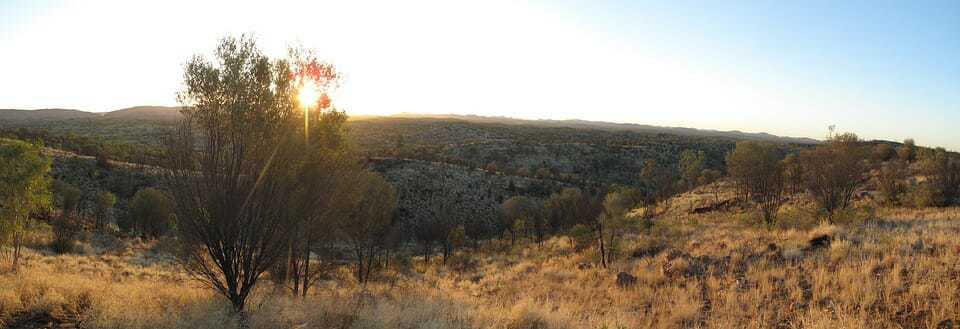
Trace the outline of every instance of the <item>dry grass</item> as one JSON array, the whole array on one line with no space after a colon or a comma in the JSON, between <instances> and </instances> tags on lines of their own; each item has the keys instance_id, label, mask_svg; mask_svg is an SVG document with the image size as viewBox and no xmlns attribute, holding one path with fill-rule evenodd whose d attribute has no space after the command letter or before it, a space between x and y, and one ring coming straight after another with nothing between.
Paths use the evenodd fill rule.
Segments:
<instances>
[{"instance_id":1,"label":"dry grass","mask_svg":"<svg viewBox=\"0 0 960 329\"><path fill-rule=\"evenodd\" d=\"M880 219L853 219L839 225L811 224L804 211L786 208L782 214L785 224L771 230L751 223L750 214L667 215L647 234L627 237L623 251L608 269L598 268L594 249L576 252L567 238L555 237L542 245L522 244L512 247L496 242L486 245L480 253L461 256L460 262L472 265L457 269L416 259L409 274L387 274L391 279L360 288L343 272L323 284L306 300L277 295L266 285L258 292L249 315L254 328L745 328L933 328L960 319L960 209L881 209L870 212ZM94 254L55 256L32 252L20 273L0 275L0 318L11 324L29 314L78 314L90 328L236 328L223 301L193 283L167 263L153 261L149 246L134 243L112 252L93 247ZM638 278L635 286L618 287L615 279L618 272L627 272ZM819 236L831 236L832 244L812 250L808 241Z\"/></svg>"}]
</instances>

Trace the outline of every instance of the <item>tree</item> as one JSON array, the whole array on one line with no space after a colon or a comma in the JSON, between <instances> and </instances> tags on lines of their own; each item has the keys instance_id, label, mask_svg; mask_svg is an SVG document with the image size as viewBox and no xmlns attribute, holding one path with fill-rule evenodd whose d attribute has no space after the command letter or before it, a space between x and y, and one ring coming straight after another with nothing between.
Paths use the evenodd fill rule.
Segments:
<instances>
[{"instance_id":1,"label":"tree","mask_svg":"<svg viewBox=\"0 0 960 329\"><path fill-rule=\"evenodd\" d=\"M51 198L49 189L50 181L48 174L51 164L50 160L41 154L39 145L32 144L16 140L0 139L0 186L0 241L12 245L11 262L11 267L14 271L17 269L31 212L50 205Z\"/></svg>"},{"instance_id":2,"label":"tree","mask_svg":"<svg viewBox=\"0 0 960 329\"><path fill-rule=\"evenodd\" d=\"M286 158L290 169L272 177L293 189L278 217L291 231L285 242L286 253L278 265L271 270L271 279L284 285L295 295L305 297L311 287L329 267L323 258L330 253L336 236L331 228L343 218L350 215L349 210L356 201L355 194L350 192L363 185L356 185L359 175L364 173L355 157L351 156L344 147L342 128L345 118L341 111L325 111L309 123L311 139L307 145L297 146L306 151L301 159Z\"/></svg>"},{"instance_id":3,"label":"tree","mask_svg":"<svg viewBox=\"0 0 960 329\"><path fill-rule=\"evenodd\" d=\"M466 231L464 225L459 225L449 231L445 240L445 255L450 255L454 254L457 250L463 247L466 242L467 238ZM445 256L446 259L449 256Z\"/></svg>"},{"instance_id":4,"label":"tree","mask_svg":"<svg viewBox=\"0 0 960 329\"><path fill-rule=\"evenodd\" d=\"M369 280L375 264L374 259L382 246L382 242L389 232L391 221L397 202L396 190L385 179L374 173L364 172L357 175L352 189L345 193L353 193L349 199L353 202L347 207L348 213L337 221L337 225L351 247L357 262L356 275L358 282L365 283Z\"/></svg>"},{"instance_id":5,"label":"tree","mask_svg":"<svg viewBox=\"0 0 960 329\"><path fill-rule=\"evenodd\" d=\"M77 187L71 184L58 180L53 183L54 194L59 202L62 209L60 215L53 221L52 226L53 240L51 244L52 249L58 253L64 253L68 252L73 248L75 235L80 230L81 226L79 215L80 201L82 197L82 191Z\"/></svg>"},{"instance_id":6,"label":"tree","mask_svg":"<svg viewBox=\"0 0 960 329\"><path fill-rule=\"evenodd\" d=\"M547 226L554 232L564 231L569 229L576 225L588 223L599 215L600 210L600 202L597 202L594 197L577 188L563 188L560 192L552 194L544 203L544 216L547 222Z\"/></svg>"},{"instance_id":7,"label":"tree","mask_svg":"<svg viewBox=\"0 0 960 329\"><path fill-rule=\"evenodd\" d=\"M901 146L897 148L896 152L899 159L905 162L912 162L916 160L917 154L917 148L915 142L912 138L909 138L904 140Z\"/></svg>"},{"instance_id":8,"label":"tree","mask_svg":"<svg viewBox=\"0 0 960 329\"><path fill-rule=\"evenodd\" d=\"M897 151L890 145L886 143L880 143L875 146L873 152L873 159L879 163L889 161L897 157Z\"/></svg>"},{"instance_id":9,"label":"tree","mask_svg":"<svg viewBox=\"0 0 960 329\"><path fill-rule=\"evenodd\" d=\"M945 206L953 203L956 199L960 190L960 159L950 155L944 148L938 148L923 158L920 163L921 171L926 177L932 193L934 194L932 205L937 206Z\"/></svg>"},{"instance_id":10,"label":"tree","mask_svg":"<svg viewBox=\"0 0 960 329\"><path fill-rule=\"evenodd\" d=\"M187 272L228 299L241 320L245 322L244 308L248 297L265 272L275 267L288 253L291 234L299 228L291 224L288 200L304 200L297 208L314 208L316 213L324 213L322 200L304 197L310 179L297 179L314 154L308 147L318 138L308 126L317 116L305 116L304 106L317 111L333 111L325 94L303 105L297 100L298 89L319 85L326 86L333 81L316 78L333 75L332 67L312 61L301 62L294 51L288 60L272 60L261 53L252 37L224 38L215 52L215 63L197 55L185 65L184 88L177 97L184 106L184 118L167 142L166 182L174 200L179 238L185 250L179 257Z\"/></svg>"},{"instance_id":11,"label":"tree","mask_svg":"<svg viewBox=\"0 0 960 329\"><path fill-rule=\"evenodd\" d=\"M54 194L60 204L62 211L62 217L67 217L76 216L78 212L82 191L74 185L58 180L53 183Z\"/></svg>"},{"instance_id":12,"label":"tree","mask_svg":"<svg viewBox=\"0 0 960 329\"><path fill-rule=\"evenodd\" d=\"M644 160L644 164L640 174L640 181L643 188L643 200L646 206L644 216L648 218L655 216L657 206L662 202L667 202L677 189L675 182L677 174L673 167L662 166L656 161L652 159ZM670 208L668 203L667 208Z\"/></svg>"},{"instance_id":13,"label":"tree","mask_svg":"<svg viewBox=\"0 0 960 329\"><path fill-rule=\"evenodd\" d=\"M737 143L733 151L727 155L726 160L729 174L735 185L740 197L753 203L760 210L764 223L770 227L775 221L776 212L785 201L783 168L780 158L780 153L774 144L755 141L742 141Z\"/></svg>"},{"instance_id":14,"label":"tree","mask_svg":"<svg viewBox=\"0 0 960 329\"><path fill-rule=\"evenodd\" d=\"M804 191L804 167L800 160L799 156L795 153L787 154L782 161L784 173L784 177L787 191L792 194L800 193Z\"/></svg>"},{"instance_id":15,"label":"tree","mask_svg":"<svg viewBox=\"0 0 960 329\"><path fill-rule=\"evenodd\" d=\"M146 188L137 192L131 200L129 205L128 216L126 220L122 222L121 228L127 231L136 233L144 237L156 238L165 234L174 226L175 214L175 206L172 200L163 192L155 188Z\"/></svg>"},{"instance_id":16,"label":"tree","mask_svg":"<svg viewBox=\"0 0 960 329\"><path fill-rule=\"evenodd\" d=\"M718 170L712 169L704 169L699 176L698 181L700 185L708 185L713 184L712 191L714 195L715 203L719 203L721 187L720 184L714 184L719 182L722 177L722 173Z\"/></svg>"},{"instance_id":17,"label":"tree","mask_svg":"<svg viewBox=\"0 0 960 329\"><path fill-rule=\"evenodd\" d=\"M107 222L109 222L112 216L114 206L116 202L116 198L114 194L106 191L103 191L97 194L97 198L95 204L95 216L96 220L95 227L99 230L103 230L106 226Z\"/></svg>"},{"instance_id":18,"label":"tree","mask_svg":"<svg viewBox=\"0 0 960 329\"><path fill-rule=\"evenodd\" d=\"M830 224L834 222L836 212L849 207L855 192L864 183L865 162L865 153L857 136L851 133L836 135L826 144L801 152L801 161L804 168L803 182L806 190L814 200L820 209L824 211Z\"/></svg>"},{"instance_id":19,"label":"tree","mask_svg":"<svg viewBox=\"0 0 960 329\"><path fill-rule=\"evenodd\" d=\"M883 164L880 169L879 173L876 177L877 188L881 195L885 204L890 205L900 204L902 196L906 191L906 186L903 182L907 175L905 163L899 160L892 160Z\"/></svg>"},{"instance_id":20,"label":"tree","mask_svg":"<svg viewBox=\"0 0 960 329\"><path fill-rule=\"evenodd\" d=\"M594 223L595 231L597 232L602 266L606 267L617 248L618 238L622 236L626 227L626 216L636 205L642 202L641 191L631 188L617 188L606 195L603 202L603 211Z\"/></svg>"},{"instance_id":21,"label":"tree","mask_svg":"<svg viewBox=\"0 0 960 329\"><path fill-rule=\"evenodd\" d=\"M689 190L695 188L699 182L698 179L705 166L705 155L703 151L696 151L688 149L681 153L679 163L679 171L682 182L683 188Z\"/></svg>"},{"instance_id":22,"label":"tree","mask_svg":"<svg viewBox=\"0 0 960 329\"><path fill-rule=\"evenodd\" d=\"M505 227L511 234L511 242L515 241L517 237L524 234L526 230L530 229L534 230L538 241L541 241L544 227L543 222L541 204L529 197L523 196L515 196L506 200L501 206L502 215L501 217L504 221ZM524 225L517 226L517 222L522 222ZM522 227L522 231L517 230Z\"/></svg>"}]
</instances>

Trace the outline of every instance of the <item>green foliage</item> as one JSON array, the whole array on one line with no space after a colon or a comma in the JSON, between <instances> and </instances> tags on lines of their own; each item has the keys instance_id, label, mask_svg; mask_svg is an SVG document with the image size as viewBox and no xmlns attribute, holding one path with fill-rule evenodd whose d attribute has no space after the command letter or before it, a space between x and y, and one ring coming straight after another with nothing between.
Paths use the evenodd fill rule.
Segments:
<instances>
[{"instance_id":1,"label":"green foliage","mask_svg":"<svg viewBox=\"0 0 960 329\"><path fill-rule=\"evenodd\" d=\"M946 199L943 199L943 194L930 184L918 184L913 187L905 197L905 200L908 200L910 204L917 208L935 207L946 203Z\"/></svg>"},{"instance_id":2,"label":"green foliage","mask_svg":"<svg viewBox=\"0 0 960 329\"><path fill-rule=\"evenodd\" d=\"M113 208L117 201L116 197L113 193L102 191L96 195L95 206L96 227L102 230L110 220L113 213Z\"/></svg>"},{"instance_id":3,"label":"green foliage","mask_svg":"<svg viewBox=\"0 0 960 329\"><path fill-rule=\"evenodd\" d=\"M576 188L564 188L558 193L553 194L543 203L544 215L547 219L548 225L555 232L565 230L580 224L588 223L594 219L600 213L600 203L597 198Z\"/></svg>"},{"instance_id":4,"label":"green foliage","mask_svg":"<svg viewBox=\"0 0 960 329\"><path fill-rule=\"evenodd\" d=\"M122 230L139 234L146 237L156 238L165 234L175 225L174 202L163 192L155 188L147 188L138 191L130 202L129 211L126 218L118 223Z\"/></svg>"},{"instance_id":5,"label":"green foliage","mask_svg":"<svg viewBox=\"0 0 960 329\"><path fill-rule=\"evenodd\" d=\"M950 154L943 148L939 148L927 153L920 163L921 171L926 177L930 188L927 192L935 194L928 201L932 202L929 206L936 206L940 207L949 205L955 202L960 192L960 160Z\"/></svg>"},{"instance_id":6,"label":"green foliage","mask_svg":"<svg viewBox=\"0 0 960 329\"><path fill-rule=\"evenodd\" d=\"M343 211L343 215L336 219L336 224L350 245L356 258L357 266L356 277L359 282L364 283L368 281L374 269L373 258L385 246L383 243L387 238L397 201L396 189L379 175L368 172L357 172L353 178L346 181L348 185L341 189L341 194L350 194L341 200L344 204L330 205Z\"/></svg>"},{"instance_id":7,"label":"green foliage","mask_svg":"<svg viewBox=\"0 0 960 329\"><path fill-rule=\"evenodd\" d=\"M907 187L904 181L907 176L907 169L904 163L898 160L894 160L884 163L881 167L879 173L876 177L876 181L877 189L882 198L882 202L889 206L897 205L901 203L901 198L906 191Z\"/></svg>"},{"instance_id":8,"label":"green foliage","mask_svg":"<svg viewBox=\"0 0 960 329\"><path fill-rule=\"evenodd\" d=\"M119 161L148 164L159 164L163 158L162 151L158 144L164 131L170 128L169 123L138 120L134 121L126 120L105 120L96 122L84 120L69 120L56 122L49 124L25 124L16 129L0 127L0 137L6 136L17 139L42 141L45 146L72 152L82 155L98 157L98 161L104 161L108 158Z\"/></svg>"},{"instance_id":9,"label":"green foliage","mask_svg":"<svg viewBox=\"0 0 960 329\"><path fill-rule=\"evenodd\" d=\"M501 205L501 216L504 226L513 234L515 238L527 235L530 230L535 234L540 233L544 227L545 220L543 214L543 205L532 198L524 196L516 196L508 199Z\"/></svg>"},{"instance_id":10,"label":"green foliage","mask_svg":"<svg viewBox=\"0 0 960 329\"><path fill-rule=\"evenodd\" d=\"M898 147L896 152L898 157L901 161L910 162L916 160L918 151L914 139L905 139L900 147Z\"/></svg>"},{"instance_id":11,"label":"green foliage","mask_svg":"<svg viewBox=\"0 0 960 329\"><path fill-rule=\"evenodd\" d=\"M743 141L737 143L736 147L727 157L728 172L736 187L738 196L742 199L751 201L758 207L765 223L769 226L774 225L776 213L785 200L784 196L785 182L780 151L775 145L765 142Z\"/></svg>"},{"instance_id":12,"label":"green foliage","mask_svg":"<svg viewBox=\"0 0 960 329\"><path fill-rule=\"evenodd\" d=\"M47 174L50 169L51 161L41 154L41 146L16 140L0 139L0 243L11 244L14 250L12 257L12 266L16 269L26 229L29 223L29 216L31 212L50 205L49 178Z\"/></svg>"},{"instance_id":13,"label":"green foliage","mask_svg":"<svg viewBox=\"0 0 960 329\"><path fill-rule=\"evenodd\" d=\"M605 213L613 217L623 217L637 206L642 203L642 193L638 189L626 187L619 187L614 189L605 196L603 203Z\"/></svg>"},{"instance_id":14,"label":"green foliage","mask_svg":"<svg viewBox=\"0 0 960 329\"><path fill-rule=\"evenodd\" d=\"M69 183L58 180L53 183L54 194L63 212L63 216L76 216L78 212L80 202L82 195L82 191L77 187Z\"/></svg>"},{"instance_id":15,"label":"green foliage","mask_svg":"<svg viewBox=\"0 0 960 329\"><path fill-rule=\"evenodd\" d=\"M577 224L570 229L567 234L574 241L575 249L582 250L593 244L596 240L594 230L587 226L582 224Z\"/></svg>"},{"instance_id":16,"label":"green foliage","mask_svg":"<svg viewBox=\"0 0 960 329\"><path fill-rule=\"evenodd\" d=\"M0 139L0 192L0 217L5 223L14 221L18 218L25 218L30 212L49 205L50 201L49 185L50 181L47 175L50 169L51 161L40 153L40 146L20 141Z\"/></svg>"},{"instance_id":17,"label":"green foliage","mask_svg":"<svg viewBox=\"0 0 960 329\"><path fill-rule=\"evenodd\" d=\"M680 154L679 169L680 177L685 189L692 189L699 183L698 179L706 164L706 157L703 151L685 150Z\"/></svg>"},{"instance_id":18,"label":"green foliage","mask_svg":"<svg viewBox=\"0 0 960 329\"><path fill-rule=\"evenodd\" d=\"M828 220L832 223L836 212L847 208L851 205L854 194L864 183L867 170L865 165L866 153L858 137L850 133L835 136L825 144L801 152L800 161L803 167L803 186L817 204L825 213Z\"/></svg>"},{"instance_id":19,"label":"green foliage","mask_svg":"<svg viewBox=\"0 0 960 329\"><path fill-rule=\"evenodd\" d=\"M463 225L459 225L453 229L448 233L447 239L447 243L455 250L461 248L466 242L467 238L466 231Z\"/></svg>"},{"instance_id":20,"label":"green foliage","mask_svg":"<svg viewBox=\"0 0 960 329\"><path fill-rule=\"evenodd\" d=\"M59 254L74 252L75 239L81 228L80 224L75 217L67 216L61 216L54 221L52 229L53 234L53 238L50 245L51 250Z\"/></svg>"}]
</instances>

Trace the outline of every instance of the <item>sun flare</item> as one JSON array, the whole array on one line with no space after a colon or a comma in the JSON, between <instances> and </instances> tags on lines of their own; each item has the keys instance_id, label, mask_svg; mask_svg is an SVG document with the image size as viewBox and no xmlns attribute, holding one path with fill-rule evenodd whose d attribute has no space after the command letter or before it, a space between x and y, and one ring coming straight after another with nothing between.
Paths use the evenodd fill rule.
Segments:
<instances>
[{"instance_id":1,"label":"sun flare","mask_svg":"<svg viewBox=\"0 0 960 329\"><path fill-rule=\"evenodd\" d=\"M307 80L300 84L300 87L298 93L298 99L301 105L305 107L311 107L317 104L320 96L317 85L313 80Z\"/></svg>"}]
</instances>

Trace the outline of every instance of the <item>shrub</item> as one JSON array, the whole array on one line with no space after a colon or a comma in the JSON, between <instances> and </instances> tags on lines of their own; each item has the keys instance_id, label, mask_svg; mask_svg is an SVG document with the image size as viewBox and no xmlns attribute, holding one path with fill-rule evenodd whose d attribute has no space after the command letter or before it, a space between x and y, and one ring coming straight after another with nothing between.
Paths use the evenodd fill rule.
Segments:
<instances>
[{"instance_id":1,"label":"shrub","mask_svg":"<svg viewBox=\"0 0 960 329\"><path fill-rule=\"evenodd\" d=\"M911 162L915 160L917 156L917 148L914 139L905 139L902 144L897 150L897 155L900 160L907 162Z\"/></svg>"},{"instance_id":2,"label":"shrub","mask_svg":"<svg viewBox=\"0 0 960 329\"><path fill-rule=\"evenodd\" d=\"M939 148L934 151L927 154L921 162L921 169L931 187L931 191L936 194L932 200L936 202L931 206L945 206L954 202L960 191L960 160L953 157L943 148Z\"/></svg>"},{"instance_id":3,"label":"shrub","mask_svg":"<svg viewBox=\"0 0 960 329\"><path fill-rule=\"evenodd\" d=\"M901 202L902 195L906 191L906 187L903 181L906 177L906 169L903 162L897 161L891 161L886 163L882 166L876 179L877 189L881 195L883 203L887 205L895 205Z\"/></svg>"},{"instance_id":4,"label":"shrub","mask_svg":"<svg viewBox=\"0 0 960 329\"><path fill-rule=\"evenodd\" d=\"M151 237L155 238L163 235L171 228L175 225L174 206L173 202L168 196L158 189L152 188L146 188L137 192L130 203L128 217L120 223L118 223L123 230L136 233L146 237Z\"/></svg>"},{"instance_id":5,"label":"shrub","mask_svg":"<svg viewBox=\"0 0 960 329\"><path fill-rule=\"evenodd\" d=\"M568 235L573 241L576 250L581 250L585 249L594 243L596 239L593 232L590 228L585 225L581 224L577 224L568 231Z\"/></svg>"},{"instance_id":6,"label":"shrub","mask_svg":"<svg viewBox=\"0 0 960 329\"><path fill-rule=\"evenodd\" d=\"M936 188L928 184L919 184L914 187L905 198L912 205L917 208L934 207L945 203L942 197L942 193L936 190Z\"/></svg>"},{"instance_id":7,"label":"shrub","mask_svg":"<svg viewBox=\"0 0 960 329\"><path fill-rule=\"evenodd\" d=\"M79 231L79 225L73 217L66 216L62 216L54 222L52 233L53 231L53 238L50 247L53 252L60 254L73 252L74 248L76 235Z\"/></svg>"},{"instance_id":8,"label":"shrub","mask_svg":"<svg viewBox=\"0 0 960 329\"><path fill-rule=\"evenodd\" d=\"M828 220L832 223L836 212L848 208L856 191L863 183L863 174L866 170L864 163L863 149L857 136L853 134L848 133L835 136L826 144L803 152L800 157L804 172L803 185L819 207L824 211Z\"/></svg>"},{"instance_id":9,"label":"shrub","mask_svg":"<svg viewBox=\"0 0 960 329\"><path fill-rule=\"evenodd\" d=\"M785 183L783 166L780 159L780 154L776 146L770 143L751 141L742 141L737 143L735 148L726 158L730 178L734 181L738 195L741 199L750 201L756 205L761 214L766 225L770 226L774 224L777 211L785 201Z\"/></svg>"}]
</instances>

